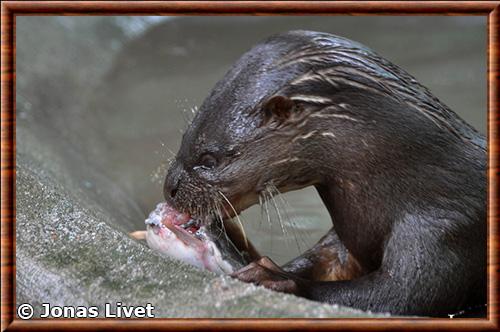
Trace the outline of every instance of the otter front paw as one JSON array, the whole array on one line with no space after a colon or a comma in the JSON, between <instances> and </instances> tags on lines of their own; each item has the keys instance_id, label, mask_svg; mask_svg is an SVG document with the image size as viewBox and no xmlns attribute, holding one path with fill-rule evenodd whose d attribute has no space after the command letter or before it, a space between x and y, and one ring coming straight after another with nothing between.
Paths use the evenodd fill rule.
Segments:
<instances>
[{"instance_id":1,"label":"otter front paw","mask_svg":"<svg viewBox=\"0 0 500 332\"><path fill-rule=\"evenodd\" d=\"M242 281L252 283L263 286L269 289L280 292L295 294L299 294L299 289L296 278L292 275L289 274L284 271L269 258L264 256L230 275Z\"/></svg>"}]
</instances>

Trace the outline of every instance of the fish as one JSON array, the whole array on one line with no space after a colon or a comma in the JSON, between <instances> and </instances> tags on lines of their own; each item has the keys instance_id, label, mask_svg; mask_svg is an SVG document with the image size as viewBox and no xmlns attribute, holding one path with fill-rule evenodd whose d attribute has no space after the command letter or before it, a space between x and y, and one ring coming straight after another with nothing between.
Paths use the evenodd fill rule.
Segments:
<instances>
[{"instance_id":1,"label":"fish","mask_svg":"<svg viewBox=\"0 0 500 332\"><path fill-rule=\"evenodd\" d=\"M199 219L192 218L189 214L180 212L165 202L160 202L145 221L146 227L146 241L149 247L162 256L177 259L193 266L211 271L218 274L230 274L240 269L249 263L248 255L237 248L226 233L221 222L216 219L207 222Z\"/></svg>"}]
</instances>

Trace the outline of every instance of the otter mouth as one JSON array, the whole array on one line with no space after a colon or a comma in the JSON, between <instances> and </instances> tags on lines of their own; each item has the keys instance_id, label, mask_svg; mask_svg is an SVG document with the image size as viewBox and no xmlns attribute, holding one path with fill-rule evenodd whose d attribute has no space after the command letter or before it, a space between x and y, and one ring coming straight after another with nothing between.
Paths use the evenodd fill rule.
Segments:
<instances>
[{"instance_id":1,"label":"otter mouth","mask_svg":"<svg viewBox=\"0 0 500 332\"><path fill-rule=\"evenodd\" d=\"M166 229L171 232L174 233L177 238L187 245L191 245L199 241L203 241L204 239L202 229L202 224L200 220L194 219L188 214L179 212L165 203L160 203L157 207L150 215L145 222L147 226L154 234L159 235Z\"/></svg>"}]
</instances>

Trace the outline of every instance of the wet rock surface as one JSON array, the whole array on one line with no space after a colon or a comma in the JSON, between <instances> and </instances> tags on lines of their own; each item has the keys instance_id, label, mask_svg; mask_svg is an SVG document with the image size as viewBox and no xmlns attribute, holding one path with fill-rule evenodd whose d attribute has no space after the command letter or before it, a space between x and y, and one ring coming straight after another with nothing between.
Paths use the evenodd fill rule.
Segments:
<instances>
[{"instance_id":1,"label":"wet rock surface","mask_svg":"<svg viewBox=\"0 0 500 332\"><path fill-rule=\"evenodd\" d=\"M125 305L153 305L155 317L350 317L371 315L360 311L316 303L246 284L158 256L143 243L130 239L127 232L144 228L144 218L161 198L161 181L167 160L171 155L163 144L175 151L186 123L182 111L199 104L233 61L259 39L271 33L297 28L307 28L337 33L364 42L372 40L369 46L381 51L384 47L397 50L389 58L413 73L448 103L465 108L465 116L474 116L480 130L484 130L485 114L477 102L485 90L469 90L468 85L484 87L484 63L477 63L476 46L482 51L485 38L483 21L435 18L437 26L430 24L433 17L424 22L402 19L362 18L367 30L347 18L301 18L272 20L261 18L246 18L238 22L242 34L238 38L225 34L235 23L235 18L222 20L185 18L166 21L147 30L157 19L120 17L19 17L17 21L16 158L16 215L17 303L31 303L39 310L41 302L56 305L94 305L102 308L105 303L121 302ZM293 198L299 232L321 235L330 222L319 200L313 201L309 192ZM401 33L413 43L418 42L423 34L421 28L430 27L434 32L424 46L408 57L405 43L388 42L382 31L394 31L396 27L405 27ZM249 238L269 242L270 229L249 229ZM439 71L433 72L432 68L446 65L454 73L445 80ZM447 51L438 60L430 47L440 48L444 39ZM293 256L294 250L285 247L282 252ZM432 65L417 63L417 59L427 59ZM280 247L279 235L274 237L275 247ZM460 68L464 68L466 80L461 80ZM219 45L225 45L227 50L221 53ZM270 242L256 243L265 248ZM449 59L445 54L460 54Z\"/></svg>"}]
</instances>

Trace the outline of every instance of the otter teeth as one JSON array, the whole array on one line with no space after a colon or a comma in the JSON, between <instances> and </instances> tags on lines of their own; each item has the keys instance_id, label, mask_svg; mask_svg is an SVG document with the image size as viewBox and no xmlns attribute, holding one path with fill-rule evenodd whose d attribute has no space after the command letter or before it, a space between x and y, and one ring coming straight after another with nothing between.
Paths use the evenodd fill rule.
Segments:
<instances>
[{"instance_id":1,"label":"otter teeth","mask_svg":"<svg viewBox=\"0 0 500 332\"><path fill-rule=\"evenodd\" d=\"M194 219L190 219L189 221L184 224L181 225L182 228L185 229L189 228L193 226L197 226L198 225L198 221Z\"/></svg>"}]
</instances>

